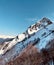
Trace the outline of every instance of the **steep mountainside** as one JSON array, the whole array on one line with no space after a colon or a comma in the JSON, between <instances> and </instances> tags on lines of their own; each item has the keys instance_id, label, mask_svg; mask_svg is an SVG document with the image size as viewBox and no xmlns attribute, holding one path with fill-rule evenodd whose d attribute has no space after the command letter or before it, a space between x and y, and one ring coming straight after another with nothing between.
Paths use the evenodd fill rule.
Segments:
<instances>
[{"instance_id":1,"label":"steep mountainside","mask_svg":"<svg viewBox=\"0 0 54 65\"><path fill-rule=\"evenodd\" d=\"M51 64L52 65L54 61L54 23L52 22L47 18L44 18L38 22L34 24L29 27L28 28L26 31L21 34L20 34L14 38L10 40L3 42L2 46L0 50L0 65L50 65Z\"/></svg>"}]
</instances>

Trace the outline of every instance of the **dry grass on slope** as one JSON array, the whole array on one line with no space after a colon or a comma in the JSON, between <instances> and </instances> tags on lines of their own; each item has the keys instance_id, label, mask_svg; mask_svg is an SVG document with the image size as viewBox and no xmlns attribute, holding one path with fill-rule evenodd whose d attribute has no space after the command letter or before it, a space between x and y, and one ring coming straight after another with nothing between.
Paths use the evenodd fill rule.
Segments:
<instances>
[{"instance_id":1,"label":"dry grass on slope","mask_svg":"<svg viewBox=\"0 0 54 65\"><path fill-rule=\"evenodd\" d=\"M52 59L54 59L54 41L52 40L49 48L47 49L42 49L40 53L37 48L36 48L32 45L31 44L29 45L28 46L20 55L21 56L17 56L17 58L13 60L6 64L7 65L49 65L48 62ZM53 42L52 43L52 41L53 41Z\"/></svg>"}]
</instances>

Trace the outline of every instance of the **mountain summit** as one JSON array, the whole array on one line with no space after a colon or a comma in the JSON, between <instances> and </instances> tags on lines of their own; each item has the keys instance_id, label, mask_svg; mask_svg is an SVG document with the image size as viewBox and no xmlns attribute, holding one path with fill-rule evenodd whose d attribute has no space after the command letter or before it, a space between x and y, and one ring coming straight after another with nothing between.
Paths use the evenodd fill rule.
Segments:
<instances>
[{"instance_id":1,"label":"mountain summit","mask_svg":"<svg viewBox=\"0 0 54 65\"><path fill-rule=\"evenodd\" d=\"M7 64L7 65L11 65L11 63L12 63L12 65L17 65L19 63L19 65L23 64L22 65L40 65L40 64L46 64L51 62L51 58L53 61L54 55L53 54L54 54L54 52L51 51L49 50L53 50L54 51L53 49L54 49L54 47L52 49L51 46L53 46L52 44L54 44L54 40L53 43L52 43L52 41L54 39L54 23L47 18L45 17L39 21L34 24L28 27L28 29L24 32L22 34L17 35L15 38L12 39L12 40L4 41L3 44L1 44L2 45L0 49L0 55L2 55L0 56L2 60L0 61L0 63L2 63L2 65L6 65ZM34 54L36 60L37 61L36 64L35 64L35 62L34 62L35 60L33 61L34 62L34 64L32 63L31 58L34 59L32 57L30 58L30 55L33 55ZM39 64L37 60L38 56L35 55L39 54L40 57L40 59L38 59L39 60ZM49 56L48 59L45 57L45 55L47 56L47 54L49 54ZM23 59L24 58L25 62L19 58L22 58ZM50 57L49 51L51 53L52 56ZM45 51L47 54L44 55ZM27 61L27 64L24 63ZM15 59L14 61L13 59ZM46 60L48 61L46 62ZM16 63L14 64L14 62ZM28 64L29 62L30 64ZM22 61L22 62L19 62ZM24 57L24 56L26 56ZM44 58L43 57L44 56ZM12 60L12 62L11 61ZM8 64L8 63L10 63ZM50 42L51 42L51 43ZM50 44L49 43L50 43ZM52 53L51 52L52 52ZM52 54L53 53L53 54ZM26 58L27 58L27 59ZM28 59L29 58L29 59ZM26 60L25 59L26 59ZM30 60L29 59L30 59Z\"/></svg>"}]
</instances>

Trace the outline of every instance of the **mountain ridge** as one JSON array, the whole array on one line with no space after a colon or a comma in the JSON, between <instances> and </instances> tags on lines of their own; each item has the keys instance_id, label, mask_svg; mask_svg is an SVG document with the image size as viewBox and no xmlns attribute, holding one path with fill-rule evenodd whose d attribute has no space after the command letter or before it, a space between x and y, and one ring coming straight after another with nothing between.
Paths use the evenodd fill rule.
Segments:
<instances>
[{"instance_id":1,"label":"mountain ridge","mask_svg":"<svg viewBox=\"0 0 54 65\"><path fill-rule=\"evenodd\" d=\"M35 46L35 49L39 49L37 50L38 53L41 52L41 50L44 48L45 50L47 44L50 40L54 39L54 34L53 34L54 32L53 32L54 31L54 23L51 22L48 18L43 18L42 20L33 25L31 25L30 27L28 27L28 29L26 31L21 34L18 35L13 40L9 42L4 44L3 47L1 47L1 51L3 51L2 53L0 52L0 54L3 55L1 57L3 60L5 62L3 64L5 64L14 59L12 59L17 57L18 59L19 55L21 55L20 53L22 52L23 53L24 50L26 50L27 47L28 47L28 45L32 45L32 46ZM30 50L32 49L32 47L31 48ZM6 46L7 45L7 46ZM29 49L28 49L29 50ZM9 50L9 51L8 51ZM34 51L34 50L33 50ZM32 53L32 52L31 52ZM26 55L26 54L25 54ZM18 56L18 57L17 57ZM11 65L11 64L10 64ZM13 64L14 65L14 64ZM17 65L17 64L16 65Z\"/></svg>"}]
</instances>

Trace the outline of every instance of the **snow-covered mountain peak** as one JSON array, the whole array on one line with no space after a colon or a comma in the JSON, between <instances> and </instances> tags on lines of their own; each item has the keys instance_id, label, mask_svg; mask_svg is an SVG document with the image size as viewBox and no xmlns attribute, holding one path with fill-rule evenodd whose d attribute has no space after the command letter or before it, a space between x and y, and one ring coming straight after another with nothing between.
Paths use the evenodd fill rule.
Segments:
<instances>
[{"instance_id":1,"label":"snow-covered mountain peak","mask_svg":"<svg viewBox=\"0 0 54 65\"><path fill-rule=\"evenodd\" d=\"M43 18L43 19L41 19L41 20L34 24L29 27L28 28L26 31L21 34L18 35L13 38L13 39L4 42L4 44L1 46L1 49L0 49L0 55L3 55L2 58L7 62L10 61L10 59L13 59L16 56L19 55L24 49L27 48L28 45L32 44L33 46L35 46L36 48L38 48L39 51L41 51L42 48L46 48L46 46L48 47L47 45L49 41L51 41L52 39L54 39L54 24L48 18ZM9 50L9 51L8 51ZM8 51L8 52L7 52Z\"/></svg>"},{"instance_id":2,"label":"snow-covered mountain peak","mask_svg":"<svg viewBox=\"0 0 54 65\"><path fill-rule=\"evenodd\" d=\"M44 22L45 21L49 21L53 22L51 20L45 17L40 20L42 21Z\"/></svg>"},{"instance_id":3,"label":"snow-covered mountain peak","mask_svg":"<svg viewBox=\"0 0 54 65\"><path fill-rule=\"evenodd\" d=\"M47 18L44 18L38 22L37 23L32 25L23 33L18 35L12 40L8 43L3 45L4 46L0 49L2 50L3 48L4 52L4 53L0 53L0 54L4 54L5 52L10 49L15 45L20 42L26 41L27 39L31 38L31 37L42 29L44 29L49 25L53 23ZM10 38L10 36L3 36L4 38L8 38L6 37ZM37 36L36 38L39 36L39 39L41 34ZM8 46L5 45L9 44L8 45ZM4 48L7 47L6 49ZM30 39L30 41L31 41L31 40Z\"/></svg>"}]
</instances>

